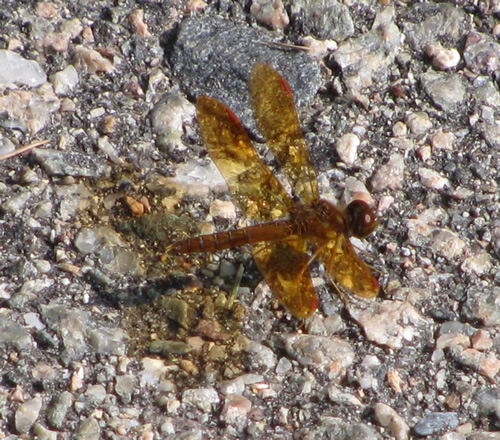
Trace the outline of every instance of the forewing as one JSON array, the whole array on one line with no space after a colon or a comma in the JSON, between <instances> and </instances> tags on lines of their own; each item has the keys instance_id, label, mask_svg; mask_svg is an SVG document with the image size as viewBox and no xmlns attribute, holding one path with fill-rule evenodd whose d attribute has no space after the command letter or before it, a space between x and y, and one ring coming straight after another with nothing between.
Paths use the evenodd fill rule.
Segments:
<instances>
[{"instance_id":1,"label":"forewing","mask_svg":"<svg viewBox=\"0 0 500 440\"><path fill-rule=\"evenodd\" d=\"M318 258L324 265L328 274L332 277L334 281L353 293L361 297L368 298L373 298L378 295L380 288L377 280L374 276L369 268L360 258L356 253L354 248L345 234L338 234L336 237L324 245L318 252Z\"/></svg>"},{"instance_id":2,"label":"forewing","mask_svg":"<svg viewBox=\"0 0 500 440\"><path fill-rule=\"evenodd\" d=\"M303 202L309 202L318 198L318 191L315 171L311 163L309 152L306 146L297 115L292 92L287 82L275 69L266 64L256 63L252 70L249 83L249 88L254 116L259 130L264 137L269 147L289 178L295 193Z\"/></svg>"},{"instance_id":3,"label":"forewing","mask_svg":"<svg viewBox=\"0 0 500 440\"><path fill-rule=\"evenodd\" d=\"M277 299L296 317L304 319L311 315L317 309L318 301L309 272L306 242L300 238L290 238L285 240L270 242L261 242L252 244L253 255L258 267Z\"/></svg>"},{"instance_id":4,"label":"forewing","mask_svg":"<svg viewBox=\"0 0 500 440\"><path fill-rule=\"evenodd\" d=\"M222 103L212 97L200 96L197 101L197 112L203 138L211 157L226 181L234 199L247 217L265 220L272 220L287 214L293 202L277 179L259 157L249 138L248 134L234 113Z\"/></svg>"}]
</instances>

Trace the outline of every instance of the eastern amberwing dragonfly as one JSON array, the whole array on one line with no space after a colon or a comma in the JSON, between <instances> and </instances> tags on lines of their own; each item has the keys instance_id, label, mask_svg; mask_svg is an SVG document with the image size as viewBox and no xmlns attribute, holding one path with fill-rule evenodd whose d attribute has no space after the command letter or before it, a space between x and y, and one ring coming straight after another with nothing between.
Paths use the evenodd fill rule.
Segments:
<instances>
[{"instance_id":1,"label":"eastern amberwing dragonfly","mask_svg":"<svg viewBox=\"0 0 500 440\"><path fill-rule=\"evenodd\" d=\"M374 212L364 201L355 200L342 209L319 197L317 180L299 123L292 92L286 80L269 65L256 63L251 71L249 89L254 116L258 128L275 158L289 178L294 197L287 194L283 186L260 158L245 129L232 111L213 97L201 96L197 99L197 113L203 139L214 162L225 179L234 200L247 217L266 222L243 228L185 239L175 243L169 248L177 253L212 252L251 243L255 262L278 300L297 318L306 318L316 310L318 302L309 271L309 265L316 258L324 265L333 282L364 298L375 298L379 291L379 284L367 266L358 256L349 240L349 236L367 237L378 225Z\"/></svg>"}]
</instances>

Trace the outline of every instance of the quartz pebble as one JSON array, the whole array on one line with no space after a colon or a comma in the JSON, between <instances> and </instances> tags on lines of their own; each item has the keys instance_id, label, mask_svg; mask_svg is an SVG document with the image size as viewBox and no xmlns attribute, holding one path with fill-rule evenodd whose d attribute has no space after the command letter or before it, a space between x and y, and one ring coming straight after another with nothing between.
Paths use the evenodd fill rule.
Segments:
<instances>
[{"instance_id":1,"label":"quartz pebble","mask_svg":"<svg viewBox=\"0 0 500 440\"><path fill-rule=\"evenodd\" d=\"M1 49L0 52L0 64L3 68L0 72L0 84L4 84L15 83L19 85L25 85L31 87L36 87L46 82L47 78L45 73L39 64L35 61L25 59L13 51Z\"/></svg>"}]
</instances>

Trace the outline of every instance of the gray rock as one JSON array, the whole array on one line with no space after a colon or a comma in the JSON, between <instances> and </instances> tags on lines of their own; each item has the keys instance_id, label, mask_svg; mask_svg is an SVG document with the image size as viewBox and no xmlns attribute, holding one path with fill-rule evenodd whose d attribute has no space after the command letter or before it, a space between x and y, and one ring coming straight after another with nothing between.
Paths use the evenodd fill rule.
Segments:
<instances>
[{"instance_id":1,"label":"gray rock","mask_svg":"<svg viewBox=\"0 0 500 440\"><path fill-rule=\"evenodd\" d=\"M490 418L494 423L497 428L500 428L500 391L491 389L485 387L478 390L474 396L474 400L476 403L480 414Z\"/></svg>"},{"instance_id":2,"label":"gray rock","mask_svg":"<svg viewBox=\"0 0 500 440\"><path fill-rule=\"evenodd\" d=\"M466 63L467 67L476 73L480 73L484 75L488 75L500 72L500 44L490 37L481 33L472 31L467 36L463 57Z\"/></svg>"},{"instance_id":3,"label":"gray rock","mask_svg":"<svg viewBox=\"0 0 500 440\"><path fill-rule=\"evenodd\" d=\"M251 341L246 349L248 353L248 360L249 364L253 368L257 370L265 370L274 368L276 366L277 360L276 354L268 347L262 344L256 343L258 342Z\"/></svg>"},{"instance_id":4,"label":"gray rock","mask_svg":"<svg viewBox=\"0 0 500 440\"><path fill-rule=\"evenodd\" d=\"M467 92L461 75L450 73L439 73L429 72L422 75L421 79L424 89L433 102L435 106L449 113L453 113L460 109L460 107L467 95Z\"/></svg>"},{"instance_id":5,"label":"gray rock","mask_svg":"<svg viewBox=\"0 0 500 440\"><path fill-rule=\"evenodd\" d=\"M26 329L18 323L11 320L10 318L1 316L0 319L0 347L9 348L13 348L20 352L25 352L29 350L33 347L33 342L30 335Z\"/></svg>"},{"instance_id":6,"label":"gray rock","mask_svg":"<svg viewBox=\"0 0 500 440\"><path fill-rule=\"evenodd\" d=\"M429 414L425 417L419 420L413 429L414 433L419 436L427 436L439 433L447 429L453 429L458 426L459 422L457 413L453 412L434 412Z\"/></svg>"},{"instance_id":7,"label":"gray rock","mask_svg":"<svg viewBox=\"0 0 500 440\"><path fill-rule=\"evenodd\" d=\"M62 176L85 177L97 178L109 176L110 170L109 165L98 162L88 155L83 154L72 151L64 151L48 149L39 149L32 152L32 156L42 167L49 176Z\"/></svg>"},{"instance_id":8,"label":"gray rock","mask_svg":"<svg viewBox=\"0 0 500 440\"><path fill-rule=\"evenodd\" d=\"M291 3L291 7L292 17L299 14L303 17L305 34L309 33L321 40L328 39L332 39L338 41L342 41L354 34L354 24L347 6L334 0L298 0Z\"/></svg>"},{"instance_id":9,"label":"gray rock","mask_svg":"<svg viewBox=\"0 0 500 440\"><path fill-rule=\"evenodd\" d=\"M68 391L64 391L54 397L49 405L47 412L47 423L51 428L60 430L64 428L64 423L67 417L68 410L70 409L73 403L74 399L72 394Z\"/></svg>"},{"instance_id":10,"label":"gray rock","mask_svg":"<svg viewBox=\"0 0 500 440\"><path fill-rule=\"evenodd\" d=\"M366 440L377 440L380 438L373 428L361 423L349 422L347 418L340 418L328 416L323 416L313 426L298 432L296 438L319 439L352 440L357 440L361 439Z\"/></svg>"},{"instance_id":11,"label":"gray rock","mask_svg":"<svg viewBox=\"0 0 500 440\"><path fill-rule=\"evenodd\" d=\"M468 320L473 322L478 321L487 327L494 327L500 325L500 287L494 287L490 288L480 289L477 288L468 290L467 298L462 307L462 315Z\"/></svg>"},{"instance_id":12,"label":"gray rock","mask_svg":"<svg viewBox=\"0 0 500 440\"><path fill-rule=\"evenodd\" d=\"M124 355L126 351L126 333L120 328L114 328L100 327L100 328L89 330L87 335L89 344L95 351L97 353L108 355Z\"/></svg>"},{"instance_id":13,"label":"gray rock","mask_svg":"<svg viewBox=\"0 0 500 440\"><path fill-rule=\"evenodd\" d=\"M125 375L116 377L115 390L125 404L130 403L136 382L135 377L131 375Z\"/></svg>"},{"instance_id":14,"label":"gray rock","mask_svg":"<svg viewBox=\"0 0 500 440\"><path fill-rule=\"evenodd\" d=\"M379 81L384 81L389 75L394 64L394 60L402 42L402 35L394 22L394 8L386 8L378 13L370 32L365 33L358 38L348 40L340 45L334 53L333 57L342 70L347 87L354 91L369 87Z\"/></svg>"},{"instance_id":15,"label":"gray rock","mask_svg":"<svg viewBox=\"0 0 500 440\"><path fill-rule=\"evenodd\" d=\"M167 358L173 355L184 355L192 351L192 347L185 343L181 341L172 341L159 340L151 342L149 346L149 352L159 354Z\"/></svg>"},{"instance_id":16,"label":"gray rock","mask_svg":"<svg viewBox=\"0 0 500 440\"><path fill-rule=\"evenodd\" d=\"M27 433L31 428L37 419L39 415L42 405L43 401L40 397L36 397L25 402L18 407L15 413L15 427L18 433Z\"/></svg>"},{"instance_id":17,"label":"gray rock","mask_svg":"<svg viewBox=\"0 0 500 440\"><path fill-rule=\"evenodd\" d=\"M90 416L82 421L79 426L75 436L75 440L99 440L100 438L101 430L98 422L94 417Z\"/></svg>"},{"instance_id":18,"label":"gray rock","mask_svg":"<svg viewBox=\"0 0 500 440\"><path fill-rule=\"evenodd\" d=\"M446 3L438 4L431 2L417 3L412 7L406 10L403 15L409 19L404 22L405 35L408 41L415 49L422 50L428 43L433 43L437 40L442 40L457 44L462 37L468 25L468 20L466 15L462 9Z\"/></svg>"}]
</instances>

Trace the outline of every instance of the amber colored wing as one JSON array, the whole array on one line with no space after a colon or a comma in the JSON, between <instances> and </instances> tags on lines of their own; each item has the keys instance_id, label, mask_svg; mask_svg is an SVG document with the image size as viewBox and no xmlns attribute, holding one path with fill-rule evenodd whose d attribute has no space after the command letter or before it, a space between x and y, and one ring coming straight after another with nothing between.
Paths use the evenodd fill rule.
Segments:
<instances>
[{"instance_id":1,"label":"amber colored wing","mask_svg":"<svg viewBox=\"0 0 500 440\"><path fill-rule=\"evenodd\" d=\"M234 113L222 103L212 97L200 96L197 101L197 113L202 135L211 157L226 181L234 199L247 217L265 220L273 220L287 214L293 203L281 184L259 157L249 138L248 134Z\"/></svg>"},{"instance_id":2,"label":"amber colored wing","mask_svg":"<svg viewBox=\"0 0 500 440\"><path fill-rule=\"evenodd\" d=\"M269 285L273 293L282 304L296 317L304 319L311 315L317 309L318 301L309 272L308 267L307 244L302 238L291 238L274 242L261 242L252 244L253 256L259 269Z\"/></svg>"},{"instance_id":3,"label":"amber colored wing","mask_svg":"<svg viewBox=\"0 0 500 440\"><path fill-rule=\"evenodd\" d=\"M373 298L378 295L380 288L377 280L368 267L360 258L356 253L354 248L346 235L342 234L338 234L338 236L324 245L318 252L318 258L324 265L328 274L334 281L353 293L361 297L368 298Z\"/></svg>"},{"instance_id":4,"label":"amber colored wing","mask_svg":"<svg viewBox=\"0 0 500 440\"><path fill-rule=\"evenodd\" d=\"M288 176L295 194L304 202L309 202L318 198L318 189L315 171L311 163L309 152L306 146L297 115L292 92L286 80L274 69L266 64L256 63L252 70L249 83L249 88L254 116L259 130L264 137L270 149Z\"/></svg>"}]
</instances>

